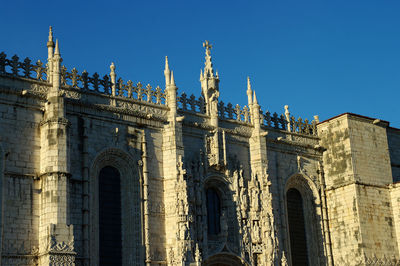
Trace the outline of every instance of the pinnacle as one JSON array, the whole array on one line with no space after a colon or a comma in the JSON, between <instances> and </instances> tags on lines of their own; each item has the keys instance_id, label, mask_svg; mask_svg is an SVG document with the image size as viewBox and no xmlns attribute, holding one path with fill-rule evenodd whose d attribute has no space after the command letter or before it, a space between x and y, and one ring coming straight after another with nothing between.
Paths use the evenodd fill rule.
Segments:
<instances>
[{"instance_id":1,"label":"pinnacle","mask_svg":"<svg viewBox=\"0 0 400 266\"><path fill-rule=\"evenodd\" d=\"M247 78L247 90L250 91L251 91L251 85L249 75Z\"/></svg>"},{"instance_id":2,"label":"pinnacle","mask_svg":"<svg viewBox=\"0 0 400 266\"><path fill-rule=\"evenodd\" d=\"M258 103L256 96L256 92L254 91L253 99L255 104L259 104Z\"/></svg>"},{"instance_id":3,"label":"pinnacle","mask_svg":"<svg viewBox=\"0 0 400 266\"><path fill-rule=\"evenodd\" d=\"M165 56L165 70L168 71L169 69L168 56Z\"/></svg>"},{"instance_id":4,"label":"pinnacle","mask_svg":"<svg viewBox=\"0 0 400 266\"><path fill-rule=\"evenodd\" d=\"M175 83L174 78L173 71L171 71L171 83L169 83L173 86L175 86Z\"/></svg>"},{"instance_id":5,"label":"pinnacle","mask_svg":"<svg viewBox=\"0 0 400 266\"><path fill-rule=\"evenodd\" d=\"M54 55L60 55L59 47L58 40L59 39L56 39L55 50Z\"/></svg>"}]
</instances>

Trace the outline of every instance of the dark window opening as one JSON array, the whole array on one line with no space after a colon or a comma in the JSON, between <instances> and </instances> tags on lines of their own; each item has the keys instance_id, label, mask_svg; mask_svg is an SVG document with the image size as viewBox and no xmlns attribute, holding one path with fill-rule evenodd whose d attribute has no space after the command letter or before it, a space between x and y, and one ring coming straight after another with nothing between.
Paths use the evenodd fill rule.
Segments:
<instances>
[{"instance_id":1,"label":"dark window opening","mask_svg":"<svg viewBox=\"0 0 400 266\"><path fill-rule=\"evenodd\" d=\"M100 265L122 265L122 237L121 207L121 198L120 175L118 170L113 167L107 166L100 171L99 178L99 246L99 257Z\"/></svg>"},{"instance_id":2,"label":"dark window opening","mask_svg":"<svg viewBox=\"0 0 400 266\"><path fill-rule=\"evenodd\" d=\"M206 190L207 200L207 209L208 229L208 233L214 235L218 235L221 231L220 220L221 212L220 199L218 194L214 189L210 188Z\"/></svg>"},{"instance_id":3,"label":"dark window opening","mask_svg":"<svg viewBox=\"0 0 400 266\"><path fill-rule=\"evenodd\" d=\"M290 237L291 257L292 265L297 266L308 265L308 257L306 236L303 204L302 197L300 193L297 189L292 188L287 191L287 207L288 213L289 231Z\"/></svg>"}]
</instances>

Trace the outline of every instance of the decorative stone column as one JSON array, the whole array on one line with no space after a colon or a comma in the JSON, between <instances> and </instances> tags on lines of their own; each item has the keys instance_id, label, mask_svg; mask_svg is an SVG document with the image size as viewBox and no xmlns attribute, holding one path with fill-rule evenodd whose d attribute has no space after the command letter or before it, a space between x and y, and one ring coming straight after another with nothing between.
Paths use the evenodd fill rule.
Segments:
<instances>
[{"instance_id":1,"label":"decorative stone column","mask_svg":"<svg viewBox=\"0 0 400 266\"><path fill-rule=\"evenodd\" d=\"M52 60L52 86L48 92L43 121L40 126L41 148L40 154L41 160L40 170L41 192L40 212L39 235L39 265L74 265L75 256L74 245L73 226L68 224L69 217L68 202L69 163L68 158L68 129L69 123L66 117L65 112L64 99L60 90L60 65L62 60L59 52L58 41L56 41L55 50Z\"/></svg>"}]
</instances>

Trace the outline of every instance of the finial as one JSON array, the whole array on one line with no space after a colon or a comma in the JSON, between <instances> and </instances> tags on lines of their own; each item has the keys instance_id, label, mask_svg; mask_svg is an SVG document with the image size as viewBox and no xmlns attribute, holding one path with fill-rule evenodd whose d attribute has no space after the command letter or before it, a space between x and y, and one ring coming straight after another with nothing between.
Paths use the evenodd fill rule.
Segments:
<instances>
[{"instance_id":1,"label":"finial","mask_svg":"<svg viewBox=\"0 0 400 266\"><path fill-rule=\"evenodd\" d=\"M216 78L219 78L219 74L217 70L216 73Z\"/></svg>"},{"instance_id":2,"label":"finial","mask_svg":"<svg viewBox=\"0 0 400 266\"><path fill-rule=\"evenodd\" d=\"M60 55L59 47L58 43L58 39L56 39L55 50L54 55Z\"/></svg>"},{"instance_id":3,"label":"finial","mask_svg":"<svg viewBox=\"0 0 400 266\"><path fill-rule=\"evenodd\" d=\"M110 66L111 73L114 73L115 71L115 67L116 69L114 62L112 62Z\"/></svg>"},{"instance_id":4,"label":"finial","mask_svg":"<svg viewBox=\"0 0 400 266\"><path fill-rule=\"evenodd\" d=\"M317 124L320 122L319 117L319 115L314 115L314 119Z\"/></svg>"},{"instance_id":5,"label":"finial","mask_svg":"<svg viewBox=\"0 0 400 266\"><path fill-rule=\"evenodd\" d=\"M251 91L251 85L249 75L247 78L247 90L250 91Z\"/></svg>"},{"instance_id":6,"label":"finial","mask_svg":"<svg viewBox=\"0 0 400 266\"><path fill-rule=\"evenodd\" d=\"M173 86L175 86L174 75L173 76L173 71L171 71L171 80L170 84Z\"/></svg>"},{"instance_id":7,"label":"finial","mask_svg":"<svg viewBox=\"0 0 400 266\"><path fill-rule=\"evenodd\" d=\"M201 68L200 73L200 80L204 79L203 78L203 72Z\"/></svg>"},{"instance_id":8,"label":"finial","mask_svg":"<svg viewBox=\"0 0 400 266\"><path fill-rule=\"evenodd\" d=\"M258 102L256 97L256 93L254 90L253 94L254 92L253 98L254 104L258 104Z\"/></svg>"},{"instance_id":9,"label":"finial","mask_svg":"<svg viewBox=\"0 0 400 266\"><path fill-rule=\"evenodd\" d=\"M169 70L168 56L165 56L165 70Z\"/></svg>"}]
</instances>

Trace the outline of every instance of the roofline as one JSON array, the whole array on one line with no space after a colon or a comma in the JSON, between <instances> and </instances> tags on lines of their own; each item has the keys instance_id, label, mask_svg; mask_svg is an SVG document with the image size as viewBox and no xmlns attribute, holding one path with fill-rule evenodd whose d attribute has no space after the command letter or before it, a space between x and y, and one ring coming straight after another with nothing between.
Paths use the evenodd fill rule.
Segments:
<instances>
[{"instance_id":1,"label":"roofline","mask_svg":"<svg viewBox=\"0 0 400 266\"><path fill-rule=\"evenodd\" d=\"M375 118L373 118L357 114L348 112L346 112L330 118L319 123L317 124L319 125L337 118L342 116L347 115L353 116L366 119L373 121L378 120ZM388 121L383 120L379 119L381 124L384 124L386 127L391 128L393 127L389 127L390 122ZM394 128L392 129L396 129L398 128Z\"/></svg>"}]
</instances>

